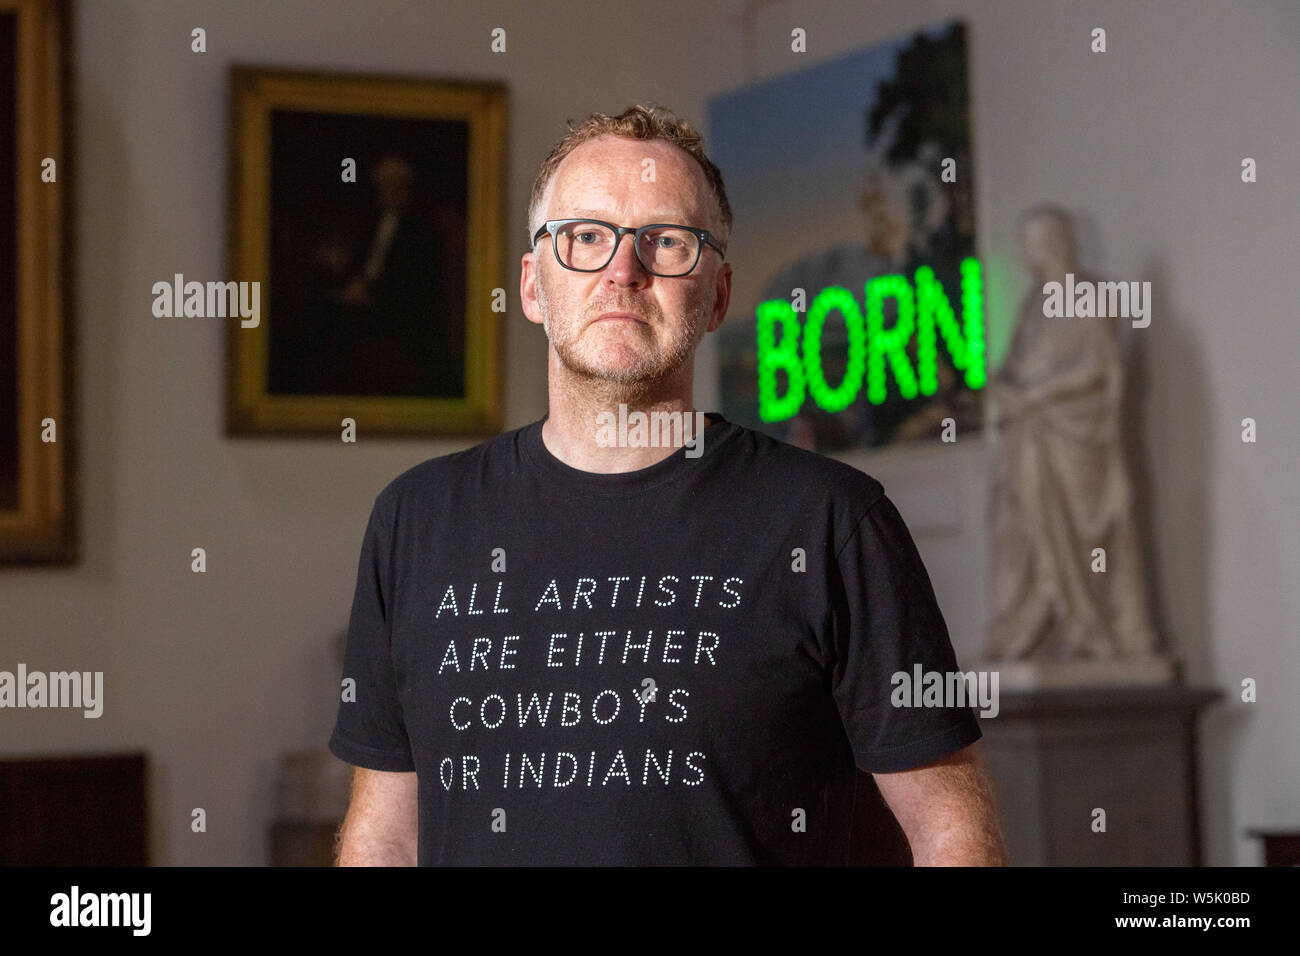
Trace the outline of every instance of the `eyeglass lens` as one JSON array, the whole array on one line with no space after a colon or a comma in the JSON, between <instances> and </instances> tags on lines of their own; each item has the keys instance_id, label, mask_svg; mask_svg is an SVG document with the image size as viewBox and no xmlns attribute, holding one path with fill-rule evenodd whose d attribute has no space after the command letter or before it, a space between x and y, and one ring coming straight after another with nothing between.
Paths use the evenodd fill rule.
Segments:
<instances>
[{"instance_id":1,"label":"eyeglass lens","mask_svg":"<svg viewBox=\"0 0 1300 956\"><path fill-rule=\"evenodd\" d=\"M592 222L574 222L561 227L556 231L555 248L561 262L571 268L581 270L602 270L613 258L617 235L614 230L603 224ZM678 276L690 271L697 259L700 241L695 234L686 229L667 227L656 227L642 233L638 250L642 264L652 273L664 276Z\"/></svg>"}]
</instances>

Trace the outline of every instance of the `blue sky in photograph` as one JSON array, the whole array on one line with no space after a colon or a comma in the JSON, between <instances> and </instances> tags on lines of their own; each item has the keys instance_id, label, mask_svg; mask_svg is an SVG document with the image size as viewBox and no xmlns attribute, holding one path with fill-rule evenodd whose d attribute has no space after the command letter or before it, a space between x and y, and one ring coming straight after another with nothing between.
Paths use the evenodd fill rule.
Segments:
<instances>
[{"instance_id":1,"label":"blue sky in photograph","mask_svg":"<svg viewBox=\"0 0 1300 956\"><path fill-rule=\"evenodd\" d=\"M897 52L912 40L913 32L873 48L711 98L707 104L708 152L729 183L764 179L775 167L792 178L791 188L815 187L823 167L843 169L847 157L859 168L865 158L866 108L874 100L877 84L893 73ZM946 23L916 32L932 37L940 37L950 24Z\"/></svg>"}]
</instances>

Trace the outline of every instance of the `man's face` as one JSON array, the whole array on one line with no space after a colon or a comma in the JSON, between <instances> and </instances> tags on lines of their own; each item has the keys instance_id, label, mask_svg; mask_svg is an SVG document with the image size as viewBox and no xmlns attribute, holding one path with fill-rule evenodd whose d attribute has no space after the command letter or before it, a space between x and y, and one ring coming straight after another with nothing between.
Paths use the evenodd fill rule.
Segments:
<instances>
[{"instance_id":1,"label":"man's face","mask_svg":"<svg viewBox=\"0 0 1300 956\"><path fill-rule=\"evenodd\" d=\"M652 276L639 265L631 234L624 236L612 261L601 272L581 273L565 269L555 259L549 235L544 235L523 258L521 289L524 312L531 321L542 324L558 361L576 376L623 385L648 385L668 379L690 362L703 335L721 325L729 299L731 266L722 264L720 253L705 244L695 269L686 276L671 278ZM706 182L693 157L665 141L640 141L605 135L578 146L564 159L553 177L542 205L544 219L588 217L633 227L654 223L672 223L707 229L717 237L718 227ZM600 318L611 310L634 314L638 320ZM646 158L654 161L652 181L645 181Z\"/></svg>"}]
</instances>

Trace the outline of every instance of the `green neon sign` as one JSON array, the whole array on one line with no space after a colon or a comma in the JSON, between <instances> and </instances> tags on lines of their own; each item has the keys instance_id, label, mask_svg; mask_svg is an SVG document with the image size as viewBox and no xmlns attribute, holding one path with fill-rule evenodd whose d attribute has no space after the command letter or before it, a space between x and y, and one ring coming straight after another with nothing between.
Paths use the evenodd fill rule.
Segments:
<instances>
[{"instance_id":1,"label":"green neon sign","mask_svg":"<svg viewBox=\"0 0 1300 956\"><path fill-rule=\"evenodd\" d=\"M934 395L938 388L937 370L939 337L968 388L981 390L986 382L982 277L979 261L971 256L960 262L962 319L959 326L948 296L930 266L919 267L911 284L903 275L886 275L866 281L862 309L849 290L838 285L825 288L811 301L803 327L790 301L771 299L757 306L757 364L760 419L771 423L795 416L809 394L817 405L828 412L839 412L852 404L866 382L868 402L878 405L885 401L888 378L891 373L900 395L906 399ZM834 311L840 312L848 332L848 361L842 381L834 386L826 380L822 367L821 338L828 315ZM894 327L885 329L884 302L892 297L898 309ZM789 383L785 395L777 395L777 371L785 371ZM906 349L914 334L917 342L917 368L913 366Z\"/></svg>"}]
</instances>

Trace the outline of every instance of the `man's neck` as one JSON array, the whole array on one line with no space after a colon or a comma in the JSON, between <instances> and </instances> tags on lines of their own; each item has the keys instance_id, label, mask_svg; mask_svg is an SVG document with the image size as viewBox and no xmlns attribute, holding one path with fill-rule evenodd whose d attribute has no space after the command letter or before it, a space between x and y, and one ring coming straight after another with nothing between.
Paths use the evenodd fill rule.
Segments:
<instances>
[{"instance_id":1,"label":"man's neck","mask_svg":"<svg viewBox=\"0 0 1300 956\"><path fill-rule=\"evenodd\" d=\"M660 462L680 449L665 444L641 446L632 412L680 414L683 439L690 440L707 424L706 416L693 408L691 378L648 390L618 386L607 382L573 381L572 376L558 376L552 367L549 394L549 413L542 430L543 444L553 456L574 469L596 473L618 473L639 470ZM649 442L656 442L660 430L647 424L640 434Z\"/></svg>"}]
</instances>

